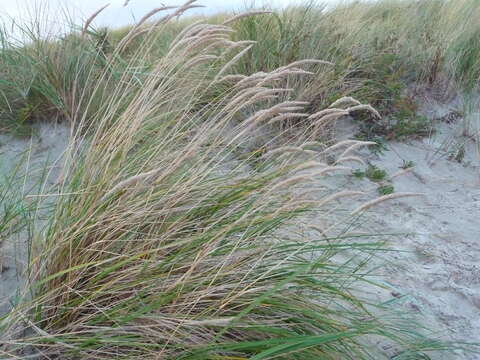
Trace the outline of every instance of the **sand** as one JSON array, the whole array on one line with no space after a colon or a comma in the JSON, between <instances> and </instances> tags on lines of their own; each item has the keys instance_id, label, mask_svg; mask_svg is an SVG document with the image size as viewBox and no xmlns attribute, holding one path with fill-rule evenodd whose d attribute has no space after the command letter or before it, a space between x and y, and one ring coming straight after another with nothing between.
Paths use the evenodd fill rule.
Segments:
<instances>
[{"instance_id":1,"label":"sand","mask_svg":"<svg viewBox=\"0 0 480 360\"><path fill-rule=\"evenodd\" d=\"M357 219L354 231L370 234L397 234L393 236L384 236L390 248L400 251L388 252L373 260L371 266L383 265L375 279L386 286L386 291L380 290L375 295L378 301L393 301L400 307L419 314L424 323L433 330L438 338L462 342L480 342L480 177L479 134L480 115L471 113L468 119L444 120L461 103L457 99L446 105L432 101L424 103L420 111L432 120L432 135L422 139L386 143L387 150L379 154L363 151L362 158L381 169L386 170L388 178L402 170L402 166L410 160L414 165L410 171L389 181L377 182L353 176L332 176L326 181L322 177L317 185L326 185L332 192L341 189L353 189L367 192L368 196L338 202L337 216L330 223L334 223L351 209L379 195L377 188L383 184L392 184L396 192L412 192L424 194L425 196L392 200L373 207ZM480 355L457 350L452 354L440 354L431 359L480 359ZM341 223L336 229L342 229Z\"/></svg>"},{"instance_id":2,"label":"sand","mask_svg":"<svg viewBox=\"0 0 480 360\"><path fill-rule=\"evenodd\" d=\"M385 272L382 276L392 289L392 297L406 296L408 304L412 309L434 319L435 327L441 337L459 341L480 341L480 248L479 244L480 188L479 166L438 158L436 142L426 140L407 143L393 143L388 145L391 150L380 156L371 156L371 162L391 174L398 172L403 160L411 160L416 164L411 172L392 180L395 191L424 193L425 197L401 199L379 205L366 214L364 228L384 233L401 233L390 241L392 247L406 252L386 253L395 265L386 266ZM361 188L366 189L372 185L369 180L362 180ZM464 355L464 359L479 359L479 355Z\"/></svg>"},{"instance_id":3,"label":"sand","mask_svg":"<svg viewBox=\"0 0 480 360\"><path fill-rule=\"evenodd\" d=\"M434 320L435 329L445 337L459 341L480 342L480 162L477 130L480 118L474 114L469 119L459 119L451 123L441 122L434 123L435 133L425 139L403 143L388 143L389 150L379 156L369 155L371 162L393 175L405 161L412 161L415 165L411 172L392 180L396 192L418 192L426 195L421 198L408 198L379 206L369 213L370 226L387 231L407 233L394 240L393 247L407 252L393 255L396 266L388 266L384 278L397 290L396 294L407 294L411 296L414 310L425 314ZM432 119L449 111L449 107L433 103L425 104L423 111ZM458 359L480 359L480 354L464 354L458 352ZM469 120L469 126L465 126L465 120Z\"/></svg>"},{"instance_id":4,"label":"sand","mask_svg":"<svg viewBox=\"0 0 480 360\"><path fill-rule=\"evenodd\" d=\"M34 127L33 136L21 138L9 135L0 134L0 171L2 176L11 174L20 162L22 168L22 172L27 174L21 178L14 190L27 195L36 195L39 191L39 184L44 172L48 174L45 184L47 188L53 185L59 175L60 160L68 142L69 130L65 125L49 123L41 123ZM19 290L25 279L26 264L28 260L27 244L30 239L26 231L21 231L6 238L0 238L0 316L6 314L19 296ZM0 216L3 216L3 207L0 207ZM38 225L37 229L42 228Z\"/></svg>"}]
</instances>

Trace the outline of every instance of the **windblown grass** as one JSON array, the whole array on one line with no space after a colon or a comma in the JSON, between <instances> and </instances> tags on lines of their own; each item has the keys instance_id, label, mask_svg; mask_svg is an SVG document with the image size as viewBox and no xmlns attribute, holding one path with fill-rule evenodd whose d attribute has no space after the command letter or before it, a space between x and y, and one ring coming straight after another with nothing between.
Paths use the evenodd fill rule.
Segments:
<instances>
[{"instance_id":1,"label":"windblown grass","mask_svg":"<svg viewBox=\"0 0 480 360\"><path fill-rule=\"evenodd\" d=\"M386 1L360 1L325 7L314 4L293 7L267 15L261 15L243 19L234 25L238 36L260 41L235 69L240 72L269 71L292 61L307 58L320 58L332 62L335 66L313 70L316 76L299 79L295 87L300 98L310 102L313 111L323 108L342 96L350 95L364 103L371 103L384 117L383 123L373 123L369 117L355 116L361 125L360 134L364 139L374 139L376 135L388 138L401 138L411 136L423 136L430 133L430 124L416 113L418 101L415 91L408 91L413 86L420 85L446 99L453 91L477 91L479 74L478 48L475 35L479 31L477 19L480 11L479 4L472 0L449 1L435 0L421 1L399 0Z\"/></svg>"},{"instance_id":2,"label":"windblown grass","mask_svg":"<svg viewBox=\"0 0 480 360\"><path fill-rule=\"evenodd\" d=\"M316 75L288 79L288 87L295 88L298 98L311 102L309 111L314 112L324 108L342 96L350 95L365 103L371 103L385 118L383 123L372 123L368 116L356 116L361 125L361 135L368 140L380 135L387 138L429 134L430 128L428 122L416 114L417 104L415 92L407 91L409 84L420 84L444 89L444 95L456 91L477 89L479 72L477 35L479 31L477 19L480 12L479 4L475 0L441 1L385 0L375 2L362 1L328 7L311 3L273 12L257 11L255 16L241 17L231 24L235 32L233 40L252 40L258 42L234 66L234 72L245 75L261 71L268 72L297 60L315 58L329 61L334 65L309 68ZM2 91L3 127L26 130L21 125L37 119L57 117L73 118L72 109L78 109L79 97L91 84L92 73L102 74L106 59L118 54L127 59L143 49L142 58L150 63L156 58L165 56L175 36L190 24L199 21L220 25L229 17L225 13L206 18L194 17L172 21L165 26L160 25L168 19L150 20L160 12L158 7L135 26L115 30L97 29L91 26L94 16L82 28L81 36L67 36L62 39L40 37L36 25L16 29L30 44L25 46L9 40L8 34L2 35ZM113 72L122 73L125 62L109 62ZM145 39L161 27L161 35L146 45ZM92 117L96 109L90 106Z\"/></svg>"},{"instance_id":3,"label":"windblown grass","mask_svg":"<svg viewBox=\"0 0 480 360\"><path fill-rule=\"evenodd\" d=\"M77 95L88 90L89 85L86 80L94 69L94 65L100 62L100 54L91 43L82 41L77 37L68 37L62 40L54 40L47 38L43 38L32 28L21 28L22 36L26 38L25 43L20 43L3 36L3 49L0 53L0 61L2 68L2 91L1 122L3 130L10 130L21 134L28 133L28 125L35 121L59 119L70 119L76 115L71 112L78 108L77 104L79 100Z\"/></svg>"},{"instance_id":4,"label":"windblown grass","mask_svg":"<svg viewBox=\"0 0 480 360\"><path fill-rule=\"evenodd\" d=\"M429 122L417 114L418 99L415 91L409 91L410 86L419 84L446 99L452 92L477 90L479 75L478 48L475 35L480 31L476 20L480 11L478 3L472 0L449 1L435 0L422 1L402 0L385 0L372 2L360 1L327 7L312 3L267 13L258 12L256 16L244 17L231 25L235 30L234 39L239 40L247 39L258 41L255 45L235 66L235 73L247 74L263 71L267 72L301 59L318 58L329 61L334 65L307 69L315 72L315 76L307 76L288 80L289 86L296 89L298 97L311 103L310 111L314 112L324 108L342 96L350 95L364 103L370 103L381 113L385 120L381 123L372 123L371 119L360 114L356 118L361 124L361 135L369 140L378 135L387 138L402 138L410 136L424 136L431 131ZM173 34L189 22L173 24L155 47L160 54L164 52ZM221 23L225 17L218 16L207 20L212 23ZM121 35L113 31L110 37L113 41Z\"/></svg>"},{"instance_id":5,"label":"windblown grass","mask_svg":"<svg viewBox=\"0 0 480 360\"><path fill-rule=\"evenodd\" d=\"M79 58L71 75L78 73L85 85L55 92L75 128L57 201L48 226L35 243L28 290L22 303L2 320L2 356L25 357L29 353L45 358L79 359L146 358L185 359L373 359L389 358L382 348L374 345L380 338L398 346L397 359L426 356L423 352L447 348L444 344L427 339L413 322L383 304L374 304L360 294L372 285L365 267L370 251L381 251L382 245L343 235L336 238L290 236L301 229L300 216L328 206L332 200L359 194L343 189L316 202L298 193L302 184L346 167L323 164L323 155L343 148L340 158L350 156L353 149L370 144L351 141L315 151L303 142L305 136L282 138L271 122L281 116L300 113L309 115L301 121L314 128L317 120L333 114L310 114L307 102L297 100L288 81L309 75L304 68L318 62L303 61L251 74L236 74L234 69L239 66L251 43L233 40L231 26L192 23L170 42L163 56L155 58L149 53L167 22L160 22L127 57L121 52L137 34L135 26L104 59L100 72L94 60L81 67ZM258 133L274 134L254 168L236 156ZM344 100L335 112L348 113L353 110ZM88 49L90 39L75 38ZM284 141L283 151L275 150L280 138ZM338 255L342 254L348 259L340 262ZM360 109L375 113L369 106ZM186 3L180 14L193 3Z\"/></svg>"}]
</instances>

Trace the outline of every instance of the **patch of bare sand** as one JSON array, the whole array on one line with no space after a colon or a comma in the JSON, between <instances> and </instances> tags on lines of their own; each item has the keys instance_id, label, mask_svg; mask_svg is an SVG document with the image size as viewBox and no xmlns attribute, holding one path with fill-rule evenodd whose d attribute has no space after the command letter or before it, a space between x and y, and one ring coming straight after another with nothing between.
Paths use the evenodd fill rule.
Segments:
<instances>
[{"instance_id":1,"label":"patch of bare sand","mask_svg":"<svg viewBox=\"0 0 480 360\"><path fill-rule=\"evenodd\" d=\"M18 177L13 188L7 190L19 194L19 201L29 195L36 195L42 185L49 186L55 182L59 175L60 163L68 142L69 134L69 128L62 124L42 123L34 126L34 136L21 138L5 134L0 134L0 170L3 179L12 177L16 167L20 164L21 170L17 172ZM4 238L0 236L0 316L5 315L11 308L20 294L19 293L25 280L25 274L28 257L27 248L30 234L25 229ZM4 207L0 206L0 216L3 216ZM6 185L0 183L0 187Z\"/></svg>"},{"instance_id":2,"label":"patch of bare sand","mask_svg":"<svg viewBox=\"0 0 480 360\"><path fill-rule=\"evenodd\" d=\"M418 313L428 327L434 330L438 338L462 342L480 342L480 164L478 134L480 115L473 113L466 119L445 120L452 107L434 103L425 105L423 110L433 122L433 131L431 136L422 139L387 143L387 150L377 154L366 151L362 151L363 158L388 174L386 180L378 182L353 176L331 176L325 183L325 178L319 179L319 185L328 187L331 192L346 189L365 191L369 196L338 202L331 224L338 218L344 218L352 208L360 205L378 194L378 187L384 184L394 185L394 192L412 192L425 194L420 197L401 198L381 203L367 211L355 221L355 231L367 234L396 234L387 236L392 250L373 260L372 266L383 265L381 272L377 271L376 280L386 285L386 291L379 290L375 295L379 301L395 302L396 306ZM455 354L439 354L436 359L480 359L480 355L456 349ZM410 161L414 167L402 175L390 179ZM339 231L345 224L338 224L331 232Z\"/></svg>"}]
</instances>

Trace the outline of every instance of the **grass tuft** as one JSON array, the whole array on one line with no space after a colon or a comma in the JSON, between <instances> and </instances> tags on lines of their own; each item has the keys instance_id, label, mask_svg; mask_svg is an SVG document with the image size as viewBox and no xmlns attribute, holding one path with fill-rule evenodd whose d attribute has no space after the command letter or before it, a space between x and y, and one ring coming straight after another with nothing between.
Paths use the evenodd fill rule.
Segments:
<instances>
[{"instance_id":1,"label":"grass tuft","mask_svg":"<svg viewBox=\"0 0 480 360\"><path fill-rule=\"evenodd\" d=\"M308 235L301 223L309 216L322 216L334 200L362 194L345 188L318 201L299 195L308 183L347 168L336 163L361 159L350 155L354 150L374 143L350 140L332 145L306 139L325 137L332 121L345 116L364 117L367 123L381 123L380 114L368 103L385 89L371 68L369 48L404 48L388 23L412 8L400 2L389 10L374 4L351 4L327 11L311 6L292 8L280 14L253 13L248 16L181 23L169 22L195 5L192 0L156 21L147 21L166 8L153 9L134 26L114 33L92 29L90 21L62 39L46 39L29 27L22 29L29 41L19 46L5 36L1 58L9 91L7 117L23 124L46 116L64 118L72 125L72 136L52 213L44 230L38 233L32 249L28 287L20 304L0 320L1 356L22 358L29 353L46 358L79 359L271 359L386 359L390 357L379 343L388 342L401 349L398 358L424 357L426 352L448 349L450 345L430 339L416 322L388 305L375 303L367 297L368 290L378 285L369 277L368 260L373 252L385 250L383 243L369 241L344 233L328 237L322 230ZM412 54L401 52L402 61L382 53L372 62L399 76L400 62L416 60ZM387 200L420 194L411 193L387 193L354 209L353 216ZM364 174L375 182L385 179L386 172L371 165ZM361 42L372 22L381 38ZM338 161L320 162L339 149L344 149ZM389 85L401 97L394 78ZM391 105L390 99L383 99L384 111Z\"/></svg>"}]
</instances>

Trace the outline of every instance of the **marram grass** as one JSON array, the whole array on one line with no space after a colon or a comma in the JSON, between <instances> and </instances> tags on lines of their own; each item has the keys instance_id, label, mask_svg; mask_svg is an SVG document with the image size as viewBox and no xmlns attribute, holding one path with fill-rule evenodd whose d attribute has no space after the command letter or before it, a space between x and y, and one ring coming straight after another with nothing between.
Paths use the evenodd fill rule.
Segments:
<instances>
[{"instance_id":1,"label":"marram grass","mask_svg":"<svg viewBox=\"0 0 480 360\"><path fill-rule=\"evenodd\" d=\"M307 180L343 168L322 163L322 154L341 148L345 157L351 147L369 144L356 141L316 152L295 138L284 146L300 150L256 159L260 164L254 168L234 155L258 133L271 129L270 120L292 113L308 113L308 103L295 100L293 89L278 85L304 73L309 61L283 66L268 71L238 76L231 70L252 43L232 40L230 25L189 24L171 43L163 56L152 60L147 51L166 25L167 18L143 39L143 46L125 59L117 48L104 59L102 72L97 72L98 64L91 64L91 70L81 68L88 86L75 95L76 102L69 112L74 128L58 198L47 228L36 237L28 287L23 302L1 321L1 358L118 359L387 359L391 355L375 344L381 339L398 347L395 359L421 358L427 352L448 347L424 337L413 321L384 305L372 303L358 293L373 285L359 260L371 251L381 251L381 244L346 236L330 239L314 235L306 237L291 236L301 225L301 217L324 207L337 198L359 194L343 189L314 204L297 191ZM58 92L63 104L71 94ZM346 262L334 257L340 252L349 258Z\"/></svg>"}]
</instances>

